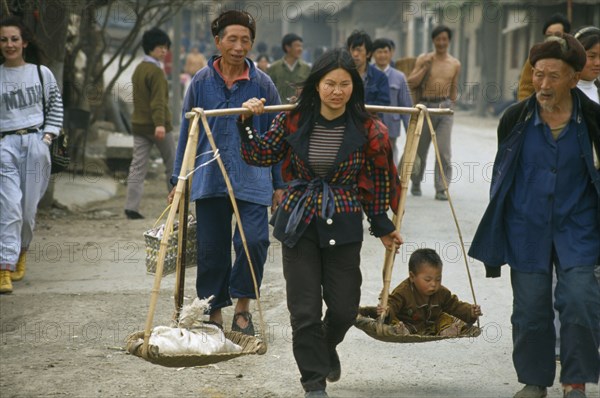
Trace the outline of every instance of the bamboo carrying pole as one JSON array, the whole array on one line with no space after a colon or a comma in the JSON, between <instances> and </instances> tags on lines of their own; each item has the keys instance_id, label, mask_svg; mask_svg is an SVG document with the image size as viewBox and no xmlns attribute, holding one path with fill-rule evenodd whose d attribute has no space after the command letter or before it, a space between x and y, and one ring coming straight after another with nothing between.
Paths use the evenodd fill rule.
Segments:
<instances>
[{"instance_id":1,"label":"bamboo carrying pole","mask_svg":"<svg viewBox=\"0 0 600 398\"><path fill-rule=\"evenodd\" d=\"M185 114L186 119L192 118L199 112L203 112L208 117L235 115L244 114L249 115L253 113L246 108L240 108L217 109L213 110L203 110L200 108L195 108ZM418 115L420 111L416 108L398 107L384 106L366 105L365 107L367 111L377 113L401 113L405 114ZM286 105L282 105L264 106L264 113L273 113L293 110L297 106L294 104L288 104ZM435 108L428 111L432 114L439 115L452 115L453 113L452 109L442 108Z\"/></svg>"},{"instance_id":2,"label":"bamboo carrying pole","mask_svg":"<svg viewBox=\"0 0 600 398\"><path fill-rule=\"evenodd\" d=\"M184 289L185 275L187 264L187 245L188 231L187 231L189 208L189 195L191 187L192 174L185 182L180 205L181 209L179 213L178 253L176 268L174 295L175 308L174 321L178 322L183 304L184 296ZM188 169L193 169L194 165L192 164Z\"/></svg>"},{"instance_id":3,"label":"bamboo carrying pole","mask_svg":"<svg viewBox=\"0 0 600 398\"><path fill-rule=\"evenodd\" d=\"M407 133L406 145L405 146L399 169L401 189L397 213L393 216L393 221L397 231L401 231L401 227L405 209L408 187L416 156L419 141L421 134L425 116L423 111L424 105L418 104L416 107L418 111L417 118L411 117ZM383 273L383 286L380 298L382 308L387 308L393 265L395 259L396 251L387 249L385 255ZM384 310L379 319L378 326L383 324L386 314Z\"/></svg>"},{"instance_id":4,"label":"bamboo carrying pole","mask_svg":"<svg viewBox=\"0 0 600 398\"><path fill-rule=\"evenodd\" d=\"M186 181L186 175L188 171L186 167L182 167L176 187L172 205L165 223L165 228L163 238L161 239L154 282L151 294L150 304L145 326L144 335L144 340L141 351L142 357L148 358L149 340L152 328L154 314L159 293L163 270L168 244L169 238L173 228L173 224L176 216ZM193 162L195 158L199 132L198 123L199 115L196 115L188 130L188 142L186 146L182 163L184 165L194 164Z\"/></svg>"}]
</instances>

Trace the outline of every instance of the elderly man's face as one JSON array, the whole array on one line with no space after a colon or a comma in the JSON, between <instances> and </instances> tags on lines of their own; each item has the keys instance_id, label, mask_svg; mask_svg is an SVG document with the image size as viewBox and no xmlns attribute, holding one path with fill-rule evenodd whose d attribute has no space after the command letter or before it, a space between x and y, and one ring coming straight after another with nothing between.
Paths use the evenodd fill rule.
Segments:
<instances>
[{"instance_id":1,"label":"elderly man's face","mask_svg":"<svg viewBox=\"0 0 600 398\"><path fill-rule=\"evenodd\" d=\"M579 79L579 73L576 73L570 65L559 59L548 58L539 60L533 66L533 84L538 102L544 110L553 111L565 98L569 98L571 89L575 87Z\"/></svg>"},{"instance_id":2,"label":"elderly man's face","mask_svg":"<svg viewBox=\"0 0 600 398\"><path fill-rule=\"evenodd\" d=\"M223 32L223 37L215 36L215 43L222 56L222 62L229 66L243 66L245 62L245 57L252 48L252 42L250 29L241 25L228 25Z\"/></svg>"}]
</instances>

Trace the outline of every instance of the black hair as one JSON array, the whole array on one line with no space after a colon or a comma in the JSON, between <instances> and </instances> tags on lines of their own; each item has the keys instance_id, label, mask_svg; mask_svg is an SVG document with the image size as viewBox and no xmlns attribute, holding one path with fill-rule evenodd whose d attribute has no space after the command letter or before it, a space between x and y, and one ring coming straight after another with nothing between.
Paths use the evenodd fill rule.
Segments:
<instances>
[{"instance_id":1,"label":"black hair","mask_svg":"<svg viewBox=\"0 0 600 398\"><path fill-rule=\"evenodd\" d=\"M268 47L266 43L263 41L261 41L257 43L256 47L256 51L259 53L265 53L268 51Z\"/></svg>"},{"instance_id":2,"label":"black hair","mask_svg":"<svg viewBox=\"0 0 600 398\"><path fill-rule=\"evenodd\" d=\"M387 48L391 50L395 49L392 43L393 43L390 39L384 38L377 38L373 43L373 52L379 49Z\"/></svg>"},{"instance_id":3,"label":"black hair","mask_svg":"<svg viewBox=\"0 0 600 398\"><path fill-rule=\"evenodd\" d=\"M19 29L22 41L27 43L27 47L23 49L23 57L25 62L37 64L45 64L48 60L44 51L37 43L34 35L31 29L25 25L21 18L13 16L9 16L0 20L0 28L5 27L15 27ZM4 63L4 57L0 56L0 63Z\"/></svg>"},{"instance_id":4,"label":"black hair","mask_svg":"<svg viewBox=\"0 0 600 398\"><path fill-rule=\"evenodd\" d=\"M442 268L443 264L441 259L435 250L428 248L422 248L414 251L411 255L409 259L409 271L413 273L413 274L417 274L421 266L426 264L432 266L436 268Z\"/></svg>"},{"instance_id":5,"label":"black hair","mask_svg":"<svg viewBox=\"0 0 600 398\"><path fill-rule=\"evenodd\" d=\"M232 9L221 13L218 17L213 20L211 24L211 32L214 37L218 36L222 38L224 35L225 28L230 25L240 25L249 29L252 43L255 39L256 29L256 22L253 16L249 13L245 11Z\"/></svg>"},{"instance_id":6,"label":"black hair","mask_svg":"<svg viewBox=\"0 0 600 398\"><path fill-rule=\"evenodd\" d=\"M586 51L600 42L600 28L592 26L588 26L580 29L575 33L574 37L579 40L579 41L583 46Z\"/></svg>"},{"instance_id":7,"label":"black hair","mask_svg":"<svg viewBox=\"0 0 600 398\"><path fill-rule=\"evenodd\" d=\"M156 27L147 31L143 34L142 41L142 46L145 54L147 55L155 49L156 47L165 45L170 49L171 41L167 34L162 30Z\"/></svg>"},{"instance_id":8,"label":"black hair","mask_svg":"<svg viewBox=\"0 0 600 398\"><path fill-rule=\"evenodd\" d=\"M259 62L264 58L268 61L266 62L270 62L269 56L267 54L261 53L256 57L255 62Z\"/></svg>"},{"instance_id":9,"label":"black hair","mask_svg":"<svg viewBox=\"0 0 600 398\"><path fill-rule=\"evenodd\" d=\"M368 54L372 53L373 49L373 44L371 39L369 35L365 31L361 30L354 30L351 34L347 39L347 46L348 50L352 50L355 47L359 46L364 45L367 53Z\"/></svg>"},{"instance_id":10,"label":"black hair","mask_svg":"<svg viewBox=\"0 0 600 398\"><path fill-rule=\"evenodd\" d=\"M546 33L546 31L550 25L557 24L561 24L563 27L564 33L570 33L571 28L571 24L565 15L561 13L555 13L545 22L543 26L542 33L544 36Z\"/></svg>"},{"instance_id":11,"label":"black hair","mask_svg":"<svg viewBox=\"0 0 600 398\"><path fill-rule=\"evenodd\" d=\"M289 33L284 36L282 40L281 47L284 53L287 53L286 48L286 46L291 46L293 42L297 41L301 41L302 43L303 39L300 36L294 33Z\"/></svg>"},{"instance_id":12,"label":"black hair","mask_svg":"<svg viewBox=\"0 0 600 398\"><path fill-rule=\"evenodd\" d=\"M364 101L364 88L362 79L357 70L351 55L346 49L339 48L327 51L315 61L307 78L301 85L303 88L299 96L297 107L291 113L292 115L299 114L299 126L303 125L307 123L313 124L320 112L321 106L321 102L317 87L325 75L334 70L340 68L349 73L351 77L353 86L352 93L346 107L346 113L358 128L362 128L365 121L372 116L366 111Z\"/></svg>"},{"instance_id":13,"label":"black hair","mask_svg":"<svg viewBox=\"0 0 600 398\"><path fill-rule=\"evenodd\" d=\"M452 38L452 32L450 28L444 25L438 25L432 30L431 34L431 38L432 40L440 34L444 32L446 32L450 41Z\"/></svg>"}]
</instances>

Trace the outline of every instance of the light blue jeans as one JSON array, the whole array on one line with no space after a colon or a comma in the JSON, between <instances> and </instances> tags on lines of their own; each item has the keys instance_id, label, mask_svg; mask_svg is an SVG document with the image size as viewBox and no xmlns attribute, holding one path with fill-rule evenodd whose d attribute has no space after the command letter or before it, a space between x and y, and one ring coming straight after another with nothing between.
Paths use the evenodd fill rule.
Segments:
<instances>
[{"instance_id":1,"label":"light blue jeans","mask_svg":"<svg viewBox=\"0 0 600 398\"><path fill-rule=\"evenodd\" d=\"M0 139L0 270L9 270L14 271L21 251L26 251L33 238L33 233L37 206L47 188L50 176L50 155L49 146L42 140L43 132L25 134L23 135L8 135Z\"/></svg>"}]
</instances>

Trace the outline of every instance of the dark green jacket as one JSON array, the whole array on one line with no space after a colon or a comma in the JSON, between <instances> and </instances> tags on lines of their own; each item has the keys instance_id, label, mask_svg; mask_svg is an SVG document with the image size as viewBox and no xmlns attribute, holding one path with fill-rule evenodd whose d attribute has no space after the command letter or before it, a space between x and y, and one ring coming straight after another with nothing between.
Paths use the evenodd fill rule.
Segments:
<instances>
[{"instance_id":1,"label":"dark green jacket","mask_svg":"<svg viewBox=\"0 0 600 398\"><path fill-rule=\"evenodd\" d=\"M132 76L134 108L132 116L132 125L134 134L143 135L153 134L156 126L164 126L167 132L172 131L172 116L169 108L168 85L164 71L156 65L150 62L141 62L136 68Z\"/></svg>"},{"instance_id":2,"label":"dark green jacket","mask_svg":"<svg viewBox=\"0 0 600 398\"><path fill-rule=\"evenodd\" d=\"M282 103L289 103L288 98L298 95L296 89L296 84L304 82L310 73L310 66L302 60L298 60L292 72L287 66L283 58L282 58L271 65L267 71L267 73L271 78L277 89Z\"/></svg>"}]
</instances>

